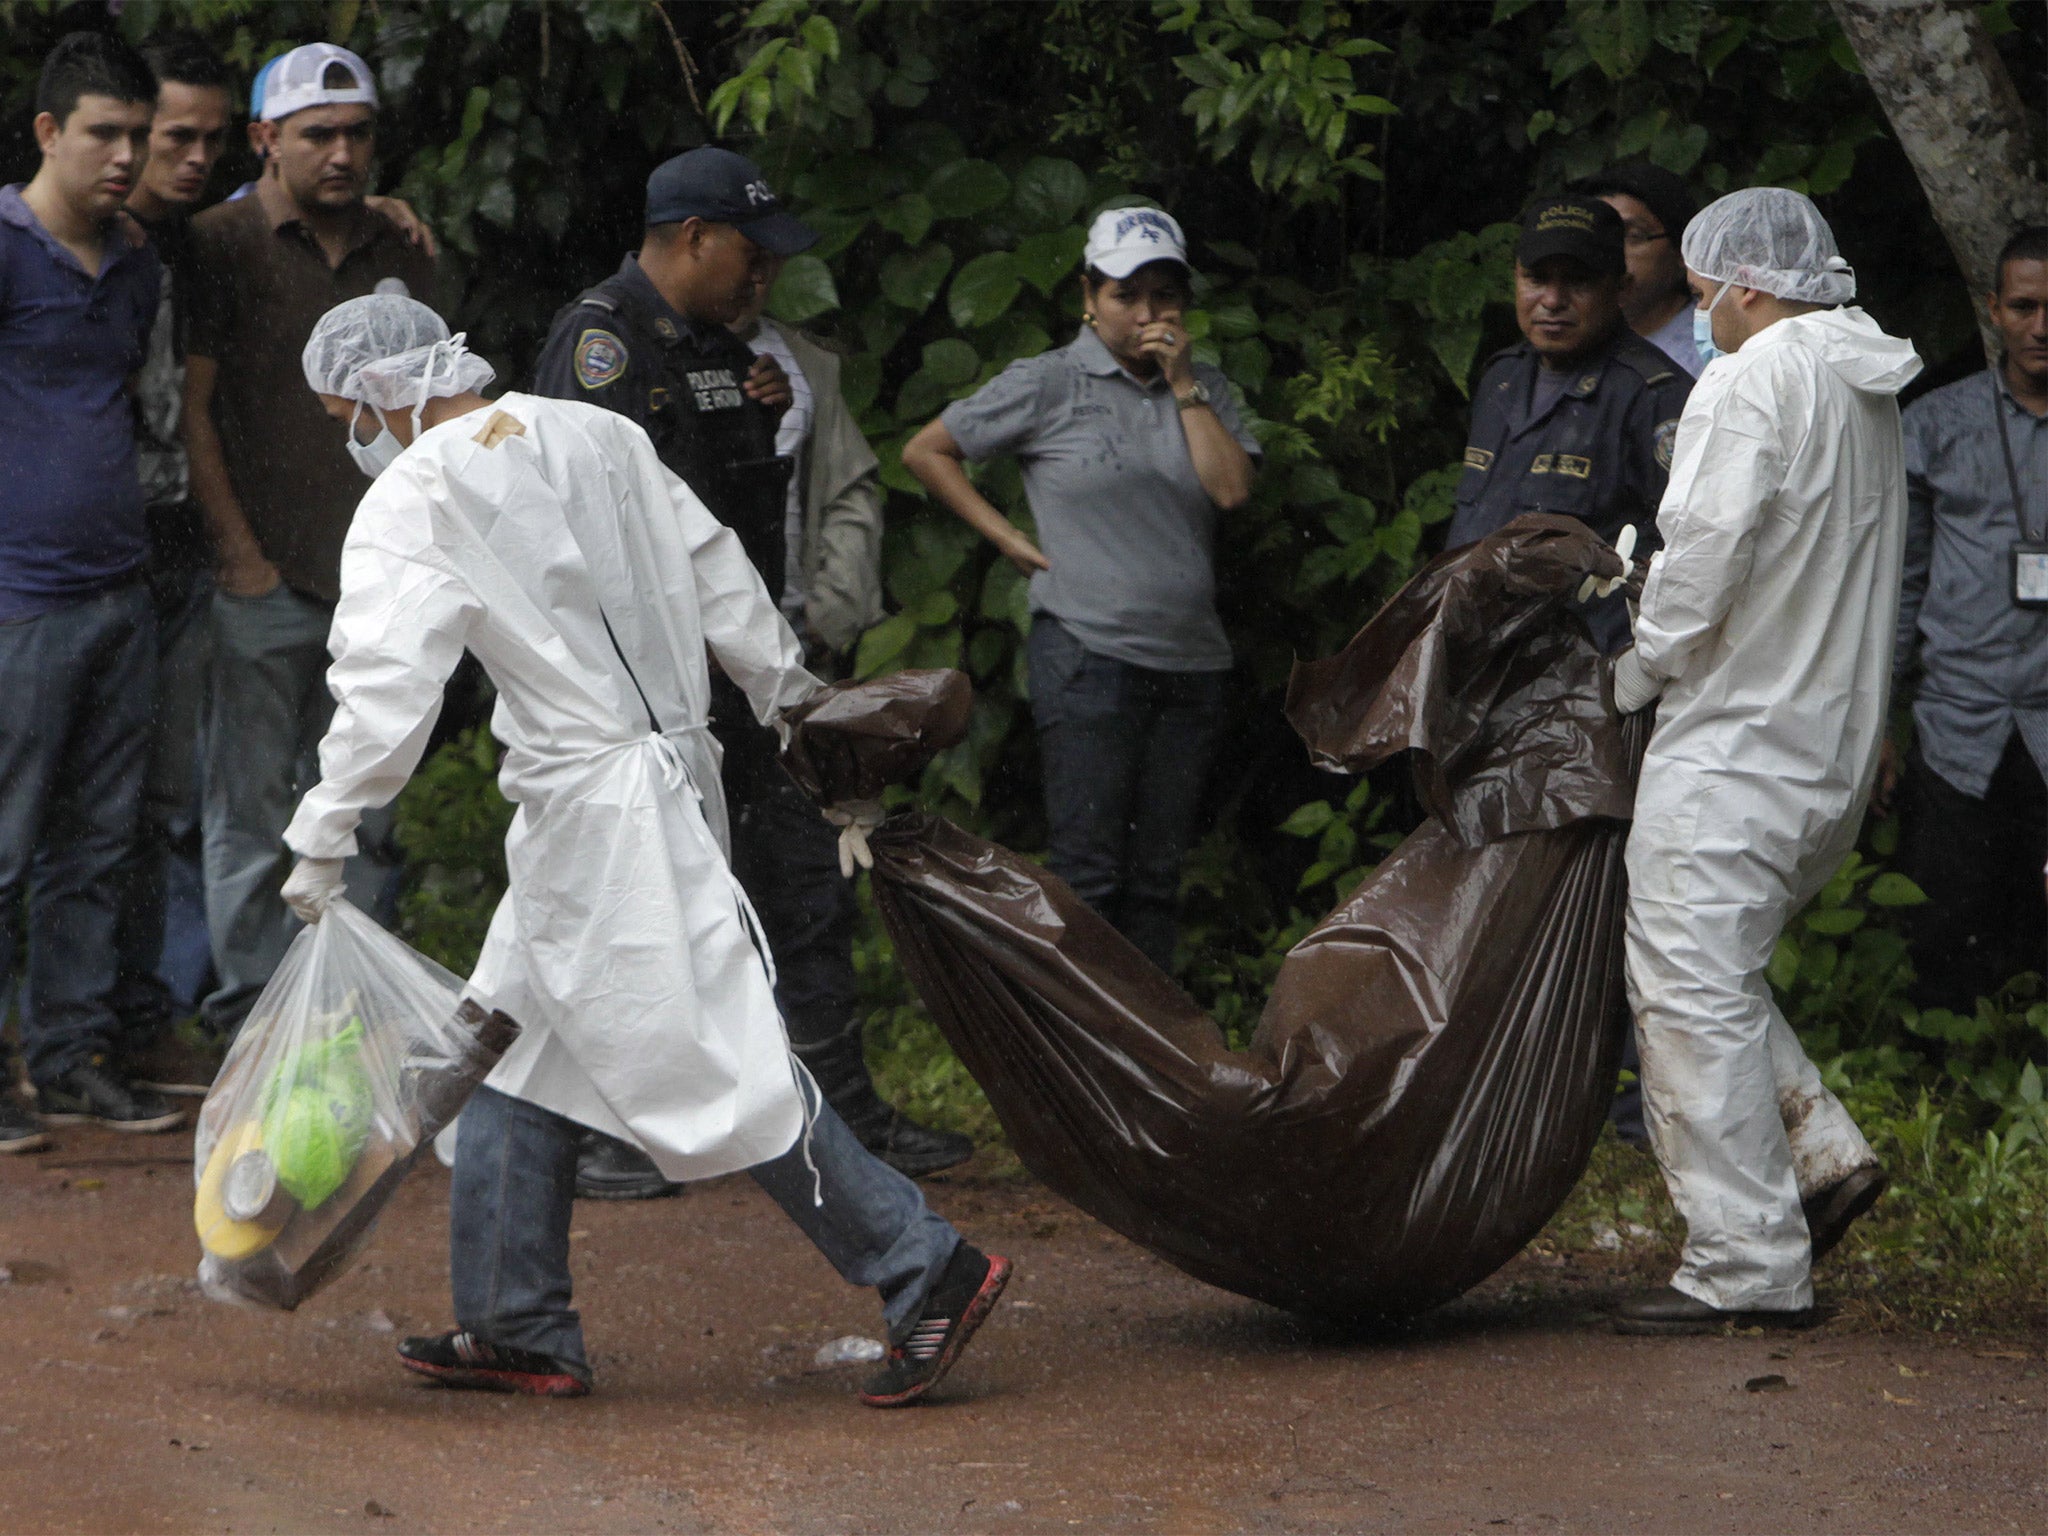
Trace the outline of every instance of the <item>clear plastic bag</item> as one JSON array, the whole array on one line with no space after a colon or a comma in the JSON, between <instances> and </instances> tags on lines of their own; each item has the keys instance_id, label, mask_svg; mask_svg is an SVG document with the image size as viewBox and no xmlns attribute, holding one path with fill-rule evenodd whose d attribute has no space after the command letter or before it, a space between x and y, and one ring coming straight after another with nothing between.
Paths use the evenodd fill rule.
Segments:
<instances>
[{"instance_id":1,"label":"clear plastic bag","mask_svg":"<svg viewBox=\"0 0 2048 1536\"><path fill-rule=\"evenodd\" d=\"M198 1275L203 1290L215 1299L291 1310L343 1271L365 1243L382 1208L423 1149L455 1115L519 1033L514 1021L462 999L462 981L417 953L340 899L296 937L247 1019L201 1109L195 1144L195 1223L204 1253Z\"/></svg>"}]
</instances>

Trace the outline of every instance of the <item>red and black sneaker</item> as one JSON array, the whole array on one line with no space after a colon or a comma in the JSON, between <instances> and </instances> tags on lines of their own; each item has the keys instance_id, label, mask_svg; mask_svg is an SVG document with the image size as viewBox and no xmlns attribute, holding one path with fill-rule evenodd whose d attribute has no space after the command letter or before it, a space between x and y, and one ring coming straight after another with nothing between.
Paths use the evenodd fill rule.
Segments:
<instances>
[{"instance_id":1,"label":"red and black sneaker","mask_svg":"<svg viewBox=\"0 0 2048 1536\"><path fill-rule=\"evenodd\" d=\"M1011 1275L1012 1263L1005 1257L984 1254L962 1240L926 1301L923 1311L902 1343L892 1346L881 1369L864 1384L859 1400L873 1408L907 1407L922 1400L952 1366L972 1336L993 1309Z\"/></svg>"},{"instance_id":2,"label":"red and black sneaker","mask_svg":"<svg viewBox=\"0 0 2048 1536\"><path fill-rule=\"evenodd\" d=\"M551 1355L490 1343L467 1331L457 1330L436 1335L408 1337L397 1346L404 1367L449 1387L553 1397L582 1397L591 1391L589 1372Z\"/></svg>"}]
</instances>

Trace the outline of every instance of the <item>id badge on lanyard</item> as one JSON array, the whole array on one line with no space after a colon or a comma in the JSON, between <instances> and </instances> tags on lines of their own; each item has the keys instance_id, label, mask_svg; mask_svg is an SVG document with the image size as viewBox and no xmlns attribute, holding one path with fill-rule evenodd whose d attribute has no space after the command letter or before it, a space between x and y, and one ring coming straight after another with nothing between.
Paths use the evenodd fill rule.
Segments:
<instances>
[{"instance_id":1,"label":"id badge on lanyard","mask_svg":"<svg viewBox=\"0 0 2048 1536\"><path fill-rule=\"evenodd\" d=\"M2021 540L2012 546L2012 600L2015 606L2028 609L2048 609L2048 543Z\"/></svg>"},{"instance_id":2,"label":"id badge on lanyard","mask_svg":"<svg viewBox=\"0 0 2048 1536\"><path fill-rule=\"evenodd\" d=\"M2003 408L2003 389L1994 376L1992 402L2016 521L2023 536L2011 546L2012 600L2016 607L2035 610L2048 609L2048 543L2029 539L2025 505L2012 451Z\"/></svg>"}]
</instances>

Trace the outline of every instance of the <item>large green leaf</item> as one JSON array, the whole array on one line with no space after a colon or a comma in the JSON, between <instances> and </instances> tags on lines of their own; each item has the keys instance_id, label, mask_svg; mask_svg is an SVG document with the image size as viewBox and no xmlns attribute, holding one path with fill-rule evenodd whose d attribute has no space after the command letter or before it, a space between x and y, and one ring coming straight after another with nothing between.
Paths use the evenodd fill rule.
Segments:
<instances>
[{"instance_id":1,"label":"large green leaf","mask_svg":"<svg viewBox=\"0 0 2048 1536\"><path fill-rule=\"evenodd\" d=\"M905 381L897 396L895 410L898 418L907 423L922 423L935 415L951 396L951 388L945 380L927 368L920 368Z\"/></svg>"},{"instance_id":2,"label":"large green leaf","mask_svg":"<svg viewBox=\"0 0 2048 1536\"><path fill-rule=\"evenodd\" d=\"M1610 80L1633 74L1648 57L1652 44L1652 28L1645 0L1569 0L1567 12L1573 27L1591 59Z\"/></svg>"},{"instance_id":3,"label":"large green leaf","mask_svg":"<svg viewBox=\"0 0 2048 1536\"><path fill-rule=\"evenodd\" d=\"M945 338L926 345L922 352L923 367L948 387L957 387L972 381L980 370L981 360L974 347L959 338Z\"/></svg>"},{"instance_id":4,"label":"large green leaf","mask_svg":"<svg viewBox=\"0 0 2048 1536\"><path fill-rule=\"evenodd\" d=\"M1041 293L1050 296L1056 286L1077 268L1086 243L1086 231L1078 227L1067 227L1030 236L1020 243L1015 253L1016 272Z\"/></svg>"},{"instance_id":5,"label":"large green leaf","mask_svg":"<svg viewBox=\"0 0 2048 1536\"><path fill-rule=\"evenodd\" d=\"M933 221L933 211L930 203L921 193L904 193L876 215L876 223L898 235L907 245L915 246L923 241Z\"/></svg>"},{"instance_id":6,"label":"large green leaf","mask_svg":"<svg viewBox=\"0 0 2048 1536\"><path fill-rule=\"evenodd\" d=\"M936 218L969 218L1000 206L1009 195L1010 181L997 166L986 160L964 159L940 167L927 181L924 191Z\"/></svg>"},{"instance_id":7,"label":"large green leaf","mask_svg":"<svg viewBox=\"0 0 2048 1536\"><path fill-rule=\"evenodd\" d=\"M1022 286L1015 258L1007 252L990 252L969 261L954 278L949 293L949 310L955 323L963 328L972 328L987 324L1001 316L1015 300Z\"/></svg>"},{"instance_id":8,"label":"large green leaf","mask_svg":"<svg viewBox=\"0 0 2048 1536\"><path fill-rule=\"evenodd\" d=\"M1020 171L1011 192L1011 205L1017 226L1028 231L1051 231L1072 225L1087 198L1087 176L1073 161L1035 156Z\"/></svg>"},{"instance_id":9,"label":"large green leaf","mask_svg":"<svg viewBox=\"0 0 2048 1536\"><path fill-rule=\"evenodd\" d=\"M871 628L862 635L856 655L855 670L857 677L866 678L893 669L905 649L916 636L919 625L914 615L898 614Z\"/></svg>"},{"instance_id":10,"label":"large green leaf","mask_svg":"<svg viewBox=\"0 0 2048 1536\"><path fill-rule=\"evenodd\" d=\"M1888 871L1878 875L1871 885L1868 895L1873 904L1885 907L1900 907L1924 904L1929 899L1923 890L1907 876L1896 872Z\"/></svg>"},{"instance_id":11,"label":"large green leaf","mask_svg":"<svg viewBox=\"0 0 2048 1536\"><path fill-rule=\"evenodd\" d=\"M882 264L878 280L883 293L892 303L903 309L919 314L929 309L953 264L952 250L942 244L935 243L915 250L895 253Z\"/></svg>"},{"instance_id":12,"label":"large green leaf","mask_svg":"<svg viewBox=\"0 0 2048 1536\"><path fill-rule=\"evenodd\" d=\"M800 325L839 307L839 298L832 274L824 261L809 252L789 258L771 291L768 308L775 318L791 324Z\"/></svg>"}]
</instances>

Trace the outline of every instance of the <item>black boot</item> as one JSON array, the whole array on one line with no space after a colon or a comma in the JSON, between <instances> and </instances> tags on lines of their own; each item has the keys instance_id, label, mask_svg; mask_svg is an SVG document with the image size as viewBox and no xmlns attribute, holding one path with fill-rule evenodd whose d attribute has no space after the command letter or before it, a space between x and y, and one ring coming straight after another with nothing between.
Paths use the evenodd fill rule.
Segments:
<instances>
[{"instance_id":1,"label":"black boot","mask_svg":"<svg viewBox=\"0 0 2048 1536\"><path fill-rule=\"evenodd\" d=\"M826 1100L869 1151L907 1177L920 1178L963 1164L973 1155L974 1143L966 1136L922 1126L902 1115L878 1096L864 1058L860 1026L857 1021L832 1040L819 1046L797 1046L797 1054L814 1078Z\"/></svg>"},{"instance_id":2,"label":"black boot","mask_svg":"<svg viewBox=\"0 0 2048 1536\"><path fill-rule=\"evenodd\" d=\"M578 1149L575 1193L578 1198L606 1200L640 1200L670 1197L681 1193L682 1185L667 1179L644 1152L633 1146L595 1131L585 1130Z\"/></svg>"}]
</instances>

